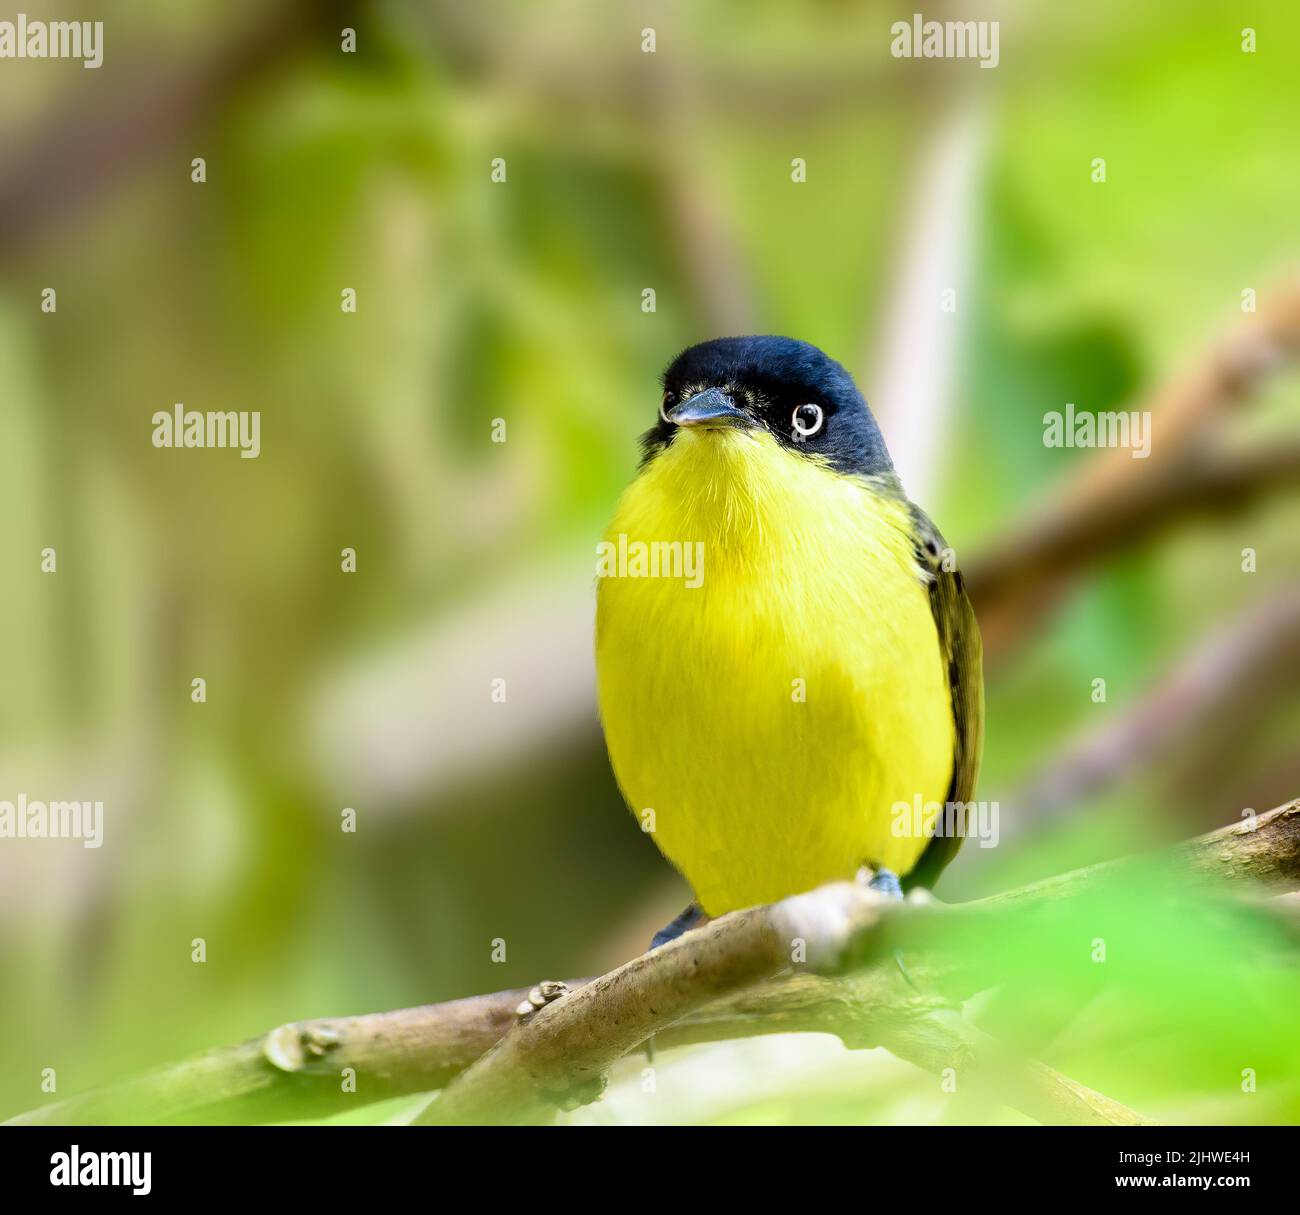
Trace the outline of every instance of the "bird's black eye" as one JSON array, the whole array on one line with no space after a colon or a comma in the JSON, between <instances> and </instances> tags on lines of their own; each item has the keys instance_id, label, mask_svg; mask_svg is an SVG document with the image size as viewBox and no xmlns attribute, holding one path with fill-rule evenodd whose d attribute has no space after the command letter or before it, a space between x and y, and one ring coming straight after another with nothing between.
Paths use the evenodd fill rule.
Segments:
<instances>
[{"instance_id":1,"label":"bird's black eye","mask_svg":"<svg viewBox=\"0 0 1300 1215\"><path fill-rule=\"evenodd\" d=\"M825 417L822 407L814 403L805 403L796 407L792 416L792 424L796 435L801 438L808 438L817 434L823 428Z\"/></svg>"},{"instance_id":2,"label":"bird's black eye","mask_svg":"<svg viewBox=\"0 0 1300 1215\"><path fill-rule=\"evenodd\" d=\"M659 410L660 417L665 423L670 422L667 416L667 410L674 404L675 398L675 394L671 392L665 392L662 397Z\"/></svg>"}]
</instances>

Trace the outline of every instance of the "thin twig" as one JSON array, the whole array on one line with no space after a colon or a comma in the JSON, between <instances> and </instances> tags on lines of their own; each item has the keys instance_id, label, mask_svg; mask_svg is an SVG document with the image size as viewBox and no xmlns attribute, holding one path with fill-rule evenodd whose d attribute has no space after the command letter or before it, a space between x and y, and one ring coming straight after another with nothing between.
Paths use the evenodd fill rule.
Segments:
<instances>
[{"instance_id":1,"label":"thin twig","mask_svg":"<svg viewBox=\"0 0 1300 1215\"><path fill-rule=\"evenodd\" d=\"M1252 400L1264 380L1293 365L1300 352L1300 278L1297 274L1262 296L1258 314L1247 316L1166 383L1130 407L1151 414L1152 439L1149 459L1133 459L1130 450L1119 448L1095 453L1048 503L1033 504L1023 526L1010 528L993 549L962 564L981 623L986 661L997 662L1031 632L1027 627L1056 600L1071 576L1103 558L1132 548L1163 528L1199 514L1220 514L1243 507L1267 493L1300 484L1300 454L1294 444L1235 455L1210 454L1212 426L1217 420Z\"/></svg>"},{"instance_id":2,"label":"thin twig","mask_svg":"<svg viewBox=\"0 0 1300 1215\"><path fill-rule=\"evenodd\" d=\"M209 52L169 69L157 66L168 57L144 54L136 72L123 74L124 85L104 95L90 79L49 119L6 152L0 170L0 261L15 257L54 222L96 202L141 165L160 156L237 94L310 43L313 9L302 0L285 0L276 6L266 6L254 24ZM188 174L189 151L185 153L184 173Z\"/></svg>"},{"instance_id":3,"label":"thin twig","mask_svg":"<svg viewBox=\"0 0 1300 1215\"><path fill-rule=\"evenodd\" d=\"M1232 727L1228 747L1240 742L1236 734L1256 728L1259 714L1278 696L1293 691L1295 670L1300 664L1300 586L1284 588L1225 627L1215 630L1126 711L1069 742L1040 765L1018 793L1003 799L1003 810L1012 807L1011 821L1023 832L1048 830L1071 807L1133 773L1148 770L1179 745Z\"/></svg>"},{"instance_id":4,"label":"thin twig","mask_svg":"<svg viewBox=\"0 0 1300 1215\"><path fill-rule=\"evenodd\" d=\"M1067 580L1101 561L1132 550L1170 527L1192 519L1226 515L1279 491L1300 489L1300 443L1293 441L1238 453L1221 453L1191 460L1133 482L1123 490L1084 509L1064 506L1042 511L984 555L975 557L965 567L966 580L980 620L986 655L1004 656L1024 632L1026 622L1058 594Z\"/></svg>"}]
</instances>

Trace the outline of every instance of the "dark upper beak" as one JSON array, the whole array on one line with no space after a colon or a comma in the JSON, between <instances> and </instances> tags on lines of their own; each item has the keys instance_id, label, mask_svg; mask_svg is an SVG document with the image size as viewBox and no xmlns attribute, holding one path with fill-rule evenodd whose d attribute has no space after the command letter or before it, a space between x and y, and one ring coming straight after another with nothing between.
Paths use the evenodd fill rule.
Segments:
<instances>
[{"instance_id":1,"label":"dark upper beak","mask_svg":"<svg viewBox=\"0 0 1300 1215\"><path fill-rule=\"evenodd\" d=\"M706 429L725 427L746 427L753 424L753 418L742 409L736 406L731 397L717 388L711 388L679 404L666 412L665 417L675 425L685 427L697 427Z\"/></svg>"}]
</instances>

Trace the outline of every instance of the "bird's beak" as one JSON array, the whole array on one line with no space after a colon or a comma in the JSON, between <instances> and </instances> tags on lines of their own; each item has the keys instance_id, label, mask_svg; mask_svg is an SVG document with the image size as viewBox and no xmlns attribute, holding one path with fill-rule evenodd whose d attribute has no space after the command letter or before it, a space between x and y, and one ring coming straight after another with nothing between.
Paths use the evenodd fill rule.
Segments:
<instances>
[{"instance_id":1,"label":"bird's beak","mask_svg":"<svg viewBox=\"0 0 1300 1215\"><path fill-rule=\"evenodd\" d=\"M748 427L754 424L753 418L744 410L736 406L732 398L717 388L711 388L669 409L664 416L670 422L679 427L710 429L728 427Z\"/></svg>"}]
</instances>

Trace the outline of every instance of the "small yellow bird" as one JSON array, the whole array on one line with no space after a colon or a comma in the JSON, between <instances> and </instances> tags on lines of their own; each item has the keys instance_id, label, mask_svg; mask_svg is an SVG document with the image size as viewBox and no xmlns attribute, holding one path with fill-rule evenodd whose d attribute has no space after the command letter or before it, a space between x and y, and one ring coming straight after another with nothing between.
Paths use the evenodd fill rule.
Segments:
<instances>
[{"instance_id":1,"label":"small yellow bird","mask_svg":"<svg viewBox=\"0 0 1300 1215\"><path fill-rule=\"evenodd\" d=\"M602 546L596 640L600 709L612 767L630 808L694 889L697 901L654 939L660 945L705 917L776 900L871 867L877 887L899 894L901 884L930 884L960 846L960 833L935 834L945 816L915 814L916 808L970 802L982 746L983 694L979 632L960 574L933 523L905 497L876 422L846 369L819 350L795 339L762 336L717 339L687 349L667 368L657 424L644 436L641 471L622 497Z\"/></svg>"}]
</instances>

